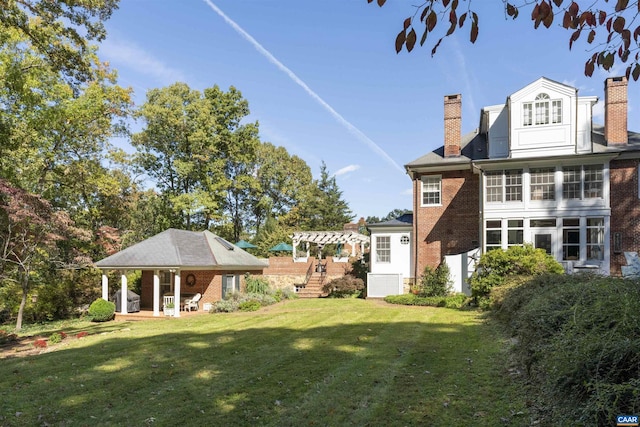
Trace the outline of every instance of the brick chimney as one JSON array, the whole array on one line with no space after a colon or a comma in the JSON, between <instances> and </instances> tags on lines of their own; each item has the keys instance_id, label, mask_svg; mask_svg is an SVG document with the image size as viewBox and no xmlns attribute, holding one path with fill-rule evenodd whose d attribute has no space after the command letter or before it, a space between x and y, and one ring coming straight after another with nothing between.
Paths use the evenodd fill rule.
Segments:
<instances>
[{"instance_id":1,"label":"brick chimney","mask_svg":"<svg viewBox=\"0 0 640 427\"><path fill-rule=\"evenodd\" d=\"M605 121L604 132L605 140L608 145L619 145L628 143L627 116L627 77L613 77L605 79Z\"/></svg>"},{"instance_id":2,"label":"brick chimney","mask_svg":"<svg viewBox=\"0 0 640 427\"><path fill-rule=\"evenodd\" d=\"M455 157L459 157L461 153L461 94L449 95L444 97L444 158Z\"/></svg>"}]
</instances>

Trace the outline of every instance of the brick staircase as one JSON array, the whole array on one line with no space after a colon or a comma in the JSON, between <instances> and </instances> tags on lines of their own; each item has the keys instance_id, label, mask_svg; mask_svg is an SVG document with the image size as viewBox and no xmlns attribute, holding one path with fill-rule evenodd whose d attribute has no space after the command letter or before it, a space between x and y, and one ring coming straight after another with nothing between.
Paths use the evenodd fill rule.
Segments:
<instances>
[{"instance_id":1,"label":"brick staircase","mask_svg":"<svg viewBox=\"0 0 640 427\"><path fill-rule=\"evenodd\" d=\"M318 272L313 272L309 277L306 284L304 287L300 287L297 293L299 298L317 298L327 296L327 294L322 292L322 287L324 283L325 274Z\"/></svg>"}]
</instances>

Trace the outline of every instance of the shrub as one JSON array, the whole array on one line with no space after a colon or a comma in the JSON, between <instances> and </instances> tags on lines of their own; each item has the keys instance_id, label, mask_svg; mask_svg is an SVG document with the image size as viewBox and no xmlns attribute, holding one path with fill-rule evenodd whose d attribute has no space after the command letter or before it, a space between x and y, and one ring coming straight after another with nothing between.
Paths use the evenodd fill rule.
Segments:
<instances>
[{"instance_id":1,"label":"shrub","mask_svg":"<svg viewBox=\"0 0 640 427\"><path fill-rule=\"evenodd\" d=\"M262 305L259 301L255 300L247 300L242 302L238 305L238 309L241 311L246 312L255 311L261 308L263 306Z\"/></svg>"},{"instance_id":2,"label":"shrub","mask_svg":"<svg viewBox=\"0 0 640 427\"><path fill-rule=\"evenodd\" d=\"M0 345L11 343L17 341L17 335L13 333L10 333L4 330L0 329Z\"/></svg>"},{"instance_id":3,"label":"shrub","mask_svg":"<svg viewBox=\"0 0 640 427\"><path fill-rule=\"evenodd\" d=\"M541 275L521 283L515 283L506 291L496 312L497 316L517 339L512 349L514 359L524 366L541 406L547 408L552 425L609 425L616 414L636 413L640 405L640 395L637 391L640 384L640 338L637 333L640 328L640 288L637 281L584 275L561 276Z\"/></svg>"},{"instance_id":4,"label":"shrub","mask_svg":"<svg viewBox=\"0 0 640 427\"><path fill-rule=\"evenodd\" d=\"M328 294L331 298L344 298L357 297L361 296L365 286L363 280L350 275L346 275L328 282L322 288L323 292Z\"/></svg>"},{"instance_id":5,"label":"shrub","mask_svg":"<svg viewBox=\"0 0 640 427\"><path fill-rule=\"evenodd\" d=\"M383 298L386 302L394 304L407 305L423 306L442 307L455 309L459 309L467 305L469 297L461 293L441 297L425 297L412 294L393 295Z\"/></svg>"},{"instance_id":6,"label":"shrub","mask_svg":"<svg viewBox=\"0 0 640 427\"><path fill-rule=\"evenodd\" d=\"M452 281L450 277L450 270L445 260L443 260L435 270L428 266L426 266L421 277L419 285L417 287L418 295L426 297L440 297L448 295L450 293L452 285Z\"/></svg>"},{"instance_id":7,"label":"shrub","mask_svg":"<svg viewBox=\"0 0 640 427\"><path fill-rule=\"evenodd\" d=\"M79 338L83 338L89 335L88 332L84 331L82 331L76 334L76 338L81 339Z\"/></svg>"},{"instance_id":8,"label":"shrub","mask_svg":"<svg viewBox=\"0 0 640 427\"><path fill-rule=\"evenodd\" d=\"M212 305L211 312L215 313L222 312L234 312L238 310L239 303L235 300L231 299L221 300L216 302Z\"/></svg>"},{"instance_id":9,"label":"shrub","mask_svg":"<svg viewBox=\"0 0 640 427\"><path fill-rule=\"evenodd\" d=\"M56 344L61 342L63 339L64 338L62 333L56 333L58 332L51 334L49 338L49 342L52 344Z\"/></svg>"},{"instance_id":10,"label":"shrub","mask_svg":"<svg viewBox=\"0 0 640 427\"><path fill-rule=\"evenodd\" d=\"M115 305L113 302L107 301L101 298L98 298L90 305L88 313L94 322L103 322L108 321L113 319L115 314Z\"/></svg>"},{"instance_id":11,"label":"shrub","mask_svg":"<svg viewBox=\"0 0 640 427\"><path fill-rule=\"evenodd\" d=\"M246 292L248 293L263 294L267 294L270 290L270 286L268 281L263 277L252 276L248 274L245 276Z\"/></svg>"},{"instance_id":12,"label":"shrub","mask_svg":"<svg viewBox=\"0 0 640 427\"><path fill-rule=\"evenodd\" d=\"M533 276L545 273L560 274L565 273L562 265L542 249L536 249L531 244L522 246L513 246L505 251L500 249L488 251L482 255L470 280L472 295L476 300L488 298L491 289L504 284L509 276Z\"/></svg>"},{"instance_id":13,"label":"shrub","mask_svg":"<svg viewBox=\"0 0 640 427\"><path fill-rule=\"evenodd\" d=\"M38 339L34 341L32 345L36 348L45 348L47 347L47 343L46 340L42 339Z\"/></svg>"}]
</instances>

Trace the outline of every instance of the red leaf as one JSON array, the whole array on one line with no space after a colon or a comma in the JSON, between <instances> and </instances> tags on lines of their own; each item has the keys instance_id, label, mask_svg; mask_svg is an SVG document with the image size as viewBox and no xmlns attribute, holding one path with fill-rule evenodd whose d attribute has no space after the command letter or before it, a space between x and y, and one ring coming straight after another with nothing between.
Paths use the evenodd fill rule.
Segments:
<instances>
[{"instance_id":1,"label":"red leaf","mask_svg":"<svg viewBox=\"0 0 640 427\"><path fill-rule=\"evenodd\" d=\"M401 51L404 44L406 40L406 34L404 30L400 32L399 32L396 39L395 43L395 47L397 54Z\"/></svg>"},{"instance_id":2,"label":"red leaf","mask_svg":"<svg viewBox=\"0 0 640 427\"><path fill-rule=\"evenodd\" d=\"M420 44L421 46L424 45L425 40L426 42L428 32L425 30L423 33L422 38L421 36Z\"/></svg>"},{"instance_id":3,"label":"red leaf","mask_svg":"<svg viewBox=\"0 0 640 427\"><path fill-rule=\"evenodd\" d=\"M433 12L430 7L425 7L422 12L421 15L420 20L422 23L429 12L430 10L433 14Z\"/></svg>"},{"instance_id":4,"label":"red leaf","mask_svg":"<svg viewBox=\"0 0 640 427\"><path fill-rule=\"evenodd\" d=\"M443 39L441 37L433 48L431 54L432 56L435 55L436 51Z\"/></svg>"},{"instance_id":5,"label":"red leaf","mask_svg":"<svg viewBox=\"0 0 640 427\"><path fill-rule=\"evenodd\" d=\"M381 7L385 4L386 0L378 0L377 2L380 7Z\"/></svg>"},{"instance_id":6,"label":"red leaf","mask_svg":"<svg viewBox=\"0 0 640 427\"><path fill-rule=\"evenodd\" d=\"M611 32L611 26L613 19L614 18L609 18L606 23L606 28L608 32Z\"/></svg>"},{"instance_id":7,"label":"red leaf","mask_svg":"<svg viewBox=\"0 0 640 427\"><path fill-rule=\"evenodd\" d=\"M445 6L445 9L448 5L450 1L451 0L444 0L442 2L444 8Z\"/></svg>"},{"instance_id":8,"label":"red leaf","mask_svg":"<svg viewBox=\"0 0 640 427\"><path fill-rule=\"evenodd\" d=\"M552 23L554 18L554 14L553 13L549 13L543 21L543 23L547 29L548 28L550 27Z\"/></svg>"},{"instance_id":9,"label":"red leaf","mask_svg":"<svg viewBox=\"0 0 640 427\"><path fill-rule=\"evenodd\" d=\"M407 50L407 51L411 52L413 49L415 45L417 37L414 29L412 29L406 37L405 45Z\"/></svg>"},{"instance_id":10,"label":"red leaf","mask_svg":"<svg viewBox=\"0 0 640 427\"><path fill-rule=\"evenodd\" d=\"M615 32L620 33L624 30L626 22L626 20L621 16L617 16L613 23L613 28Z\"/></svg>"},{"instance_id":11,"label":"red leaf","mask_svg":"<svg viewBox=\"0 0 640 427\"><path fill-rule=\"evenodd\" d=\"M446 34L446 36L452 35L455 30L457 25L457 22L453 22L450 26Z\"/></svg>"},{"instance_id":12,"label":"red leaf","mask_svg":"<svg viewBox=\"0 0 640 427\"><path fill-rule=\"evenodd\" d=\"M634 81L636 81L639 79L640 75L640 64L636 63L636 64L632 73L632 78L633 76Z\"/></svg>"},{"instance_id":13,"label":"red leaf","mask_svg":"<svg viewBox=\"0 0 640 427\"><path fill-rule=\"evenodd\" d=\"M564 0L554 0L554 4L558 7L560 7L562 5L563 1Z\"/></svg>"},{"instance_id":14,"label":"red leaf","mask_svg":"<svg viewBox=\"0 0 640 427\"><path fill-rule=\"evenodd\" d=\"M567 11L565 11L563 18L563 20L562 27L566 29L571 28L575 28L574 24L573 26L573 19L571 14Z\"/></svg>"},{"instance_id":15,"label":"red leaf","mask_svg":"<svg viewBox=\"0 0 640 427\"><path fill-rule=\"evenodd\" d=\"M427 31L431 32L434 28L436 26L437 20L437 14L432 10L427 19L426 23L427 27Z\"/></svg>"},{"instance_id":16,"label":"red leaf","mask_svg":"<svg viewBox=\"0 0 640 427\"><path fill-rule=\"evenodd\" d=\"M411 17L409 17L404 20L403 25L405 32L411 25Z\"/></svg>"},{"instance_id":17,"label":"red leaf","mask_svg":"<svg viewBox=\"0 0 640 427\"><path fill-rule=\"evenodd\" d=\"M457 25L457 15L455 11L453 10L451 10L449 16L449 20L452 25Z\"/></svg>"},{"instance_id":18,"label":"red leaf","mask_svg":"<svg viewBox=\"0 0 640 427\"><path fill-rule=\"evenodd\" d=\"M575 1L569 6L568 11L570 13L575 17L576 17L579 11L579 6Z\"/></svg>"},{"instance_id":19,"label":"red leaf","mask_svg":"<svg viewBox=\"0 0 640 427\"><path fill-rule=\"evenodd\" d=\"M624 29L621 34L621 37L624 42L624 45L625 49L629 49L630 48L631 40L631 34L630 30L626 29Z\"/></svg>"},{"instance_id":20,"label":"red leaf","mask_svg":"<svg viewBox=\"0 0 640 427\"><path fill-rule=\"evenodd\" d=\"M570 50L572 47L573 42L577 40L579 38L581 31L581 29L577 29L574 33L573 32L570 38Z\"/></svg>"},{"instance_id":21,"label":"red leaf","mask_svg":"<svg viewBox=\"0 0 640 427\"><path fill-rule=\"evenodd\" d=\"M599 11L599 25L603 25L604 21L605 22L607 15L605 11Z\"/></svg>"},{"instance_id":22,"label":"red leaf","mask_svg":"<svg viewBox=\"0 0 640 427\"><path fill-rule=\"evenodd\" d=\"M586 76L591 77L593 73L595 68L594 63L592 60L588 60L585 64L585 69L584 73Z\"/></svg>"},{"instance_id":23,"label":"red leaf","mask_svg":"<svg viewBox=\"0 0 640 427\"><path fill-rule=\"evenodd\" d=\"M619 12L627 8L628 4L628 0L618 0L616 5L615 7L615 11L618 12Z\"/></svg>"},{"instance_id":24,"label":"red leaf","mask_svg":"<svg viewBox=\"0 0 640 427\"><path fill-rule=\"evenodd\" d=\"M594 39L596 34L595 30L591 30L589 33L587 41L590 45L592 43Z\"/></svg>"},{"instance_id":25,"label":"red leaf","mask_svg":"<svg viewBox=\"0 0 640 427\"><path fill-rule=\"evenodd\" d=\"M465 13L464 13L460 16L458 24L460 28L462 28L466 19L467 15L466 11Z\"/></svg>"},{"instance_id":26,"label":"red leaf","mask_svg":"<svg viewBox=\"0 0 640 427\"><path fill-rule=\"evenodd\" d=\"M514 19L517 18L518 14L518 9L509 3L507 3L506 8L508 16L510 16Z\"/></svg>"},{"instance_id":27,"label":"red leaf","mask_svg":"<svg viewBox=\"0 0 640 427\"><path fill-rule=\"evenodd\" d=\"M640 26L638 26L634 31L633 35L634 41L638 42L638 37L640 37ZM639 3L640 5L640 2Z\"/></svg>"},{"instance_id":28,"label":"red leaf","mask_svg":"<svg viewBox=\"0 0 640 427\"><path fill-rule=\"evenodd\" d=\"M470 33L470 39L471 43L475 43L476 39L477 40L479 28L478 29L477 21L473 20L472 25Z\"/></svg>"}]
</instances>

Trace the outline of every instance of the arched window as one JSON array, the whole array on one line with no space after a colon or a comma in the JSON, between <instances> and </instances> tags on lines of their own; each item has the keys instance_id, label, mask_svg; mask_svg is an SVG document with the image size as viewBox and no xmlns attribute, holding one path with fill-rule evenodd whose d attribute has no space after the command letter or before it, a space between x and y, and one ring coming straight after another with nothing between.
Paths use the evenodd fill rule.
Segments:
<instances>
[{"instance_id":1,"label":"arched window","mask_svg":"<svg viewBox=\"0 0 640 427\"><path fill-rule=\"evenodd\" d=\"M523 126L539 125L556 124L562 123L562 100L552 100L547 93L541 93L536 96L535 102L527 102L523 103Z\"/></svg>"}]
</instances>

